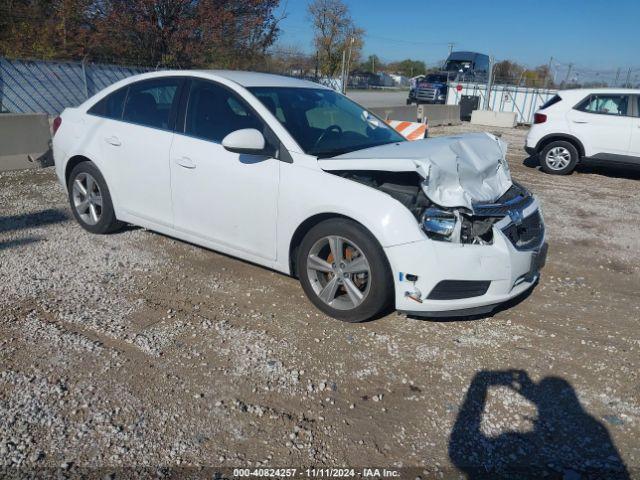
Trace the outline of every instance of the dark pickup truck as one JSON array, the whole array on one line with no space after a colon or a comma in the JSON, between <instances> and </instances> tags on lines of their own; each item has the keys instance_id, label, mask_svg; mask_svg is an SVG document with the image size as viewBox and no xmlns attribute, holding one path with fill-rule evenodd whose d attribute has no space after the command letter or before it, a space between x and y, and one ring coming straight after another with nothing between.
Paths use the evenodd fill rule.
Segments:
<instances>
[{"instance_id":1,"label":"dark pickup truck","mask_svg":"<svg viewBox=\"0 0 640 480\"><path fill-rule=\"evenodd\" d=\"M442 104L446 103L448 83L453 81L466 82L484 82L487 78L489 67L489 58L487 55L474 52L452 52L447 59L441 72L433 73L417 79L415 87L410 90L407 105L414 103L435 103Z\"/></svg>"}]
</instances>

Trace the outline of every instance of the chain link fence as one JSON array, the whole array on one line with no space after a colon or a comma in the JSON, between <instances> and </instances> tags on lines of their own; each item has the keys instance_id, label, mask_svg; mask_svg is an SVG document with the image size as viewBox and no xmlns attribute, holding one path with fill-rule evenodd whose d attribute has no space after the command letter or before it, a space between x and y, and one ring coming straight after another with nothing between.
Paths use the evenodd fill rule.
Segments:
<instances>
[{"instance_id":1,"label":"chain link fence","mask_svg":"<svg viewBox=\"0 0 640 480\"><path fill-rule=\"evenodd\" d=\"M23 113L46 113L50 115L56 115L66 108L77 106L101 90L118 81L133 75L164 68L155 69L150 67L66 61L24 60L11 59L0 57L0 112ZM342 85L340 79L330 78L317 78L307 75L294 75L297 77L316 82L336 90L341 90Z\"/></svg>"},{"instance_id":2,"label":"chain link fence","mask_svg":"<svg viewBox=\"0 0 640 480\"><path fill-rule=\"evenodd\" d=\"M30 60L14 60L0 57L0 111L18 113L45 113L56 115L66 108L78 105L97 92L114 83L129 76L153 70L149 68L78 62Z\"/></svg>"}]
</instances>

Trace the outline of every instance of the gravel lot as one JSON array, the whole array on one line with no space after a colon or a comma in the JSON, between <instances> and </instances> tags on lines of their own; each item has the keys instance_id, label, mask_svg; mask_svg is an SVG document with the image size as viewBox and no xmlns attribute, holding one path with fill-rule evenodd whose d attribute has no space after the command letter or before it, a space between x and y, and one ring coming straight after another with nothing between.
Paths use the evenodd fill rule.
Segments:
<instances>
[{"instance_id":1,"label":"gravel lot","mask_svg":"<svg viewBox=\"0 0 640 480\"><path fill-rule=\"evenodd\" d=\"M607 470L607 479L640 475L640 206L639 171L582 169L569 177L548 176L529 166L522 149L526 129L501 130L510 147L509 159L514 177L529 187L542 199L551 251L541 281L530 296L490 317L441 322L415 319L396 314L366 324L344 324L323 316L307 300L295 279L136 227L110 236L90 236L74 222L52 169L0 173L0 466L28 469L49 467L81 472L86 468L205 466L250 467L260 466L413 467L410 478L452 477L535 467L569 479ZM475 129L468 125L435 129L433 134L448 134Z\"/></svg>"}]
</instances>

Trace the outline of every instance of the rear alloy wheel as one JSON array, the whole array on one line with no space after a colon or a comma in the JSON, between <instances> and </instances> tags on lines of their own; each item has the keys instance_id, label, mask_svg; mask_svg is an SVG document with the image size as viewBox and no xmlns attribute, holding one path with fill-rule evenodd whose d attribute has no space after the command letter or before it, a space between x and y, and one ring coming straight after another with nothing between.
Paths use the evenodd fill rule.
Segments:
<instances>
[{"instance_id":1,"label":"rear alloy wheel","mask_svg":"<svg viewBox=\"0 0 640 480\"><path fill-rule=\"evenodd\" d=\"M74 207L83 222L91 226L95 225L99 222L102 215L103 200L99 185L91 174L84 172L80 172L76 177L72 185L72 199Z\"/></svg>"},{"instance_id":2,"label":"rear alloy wheel","mask_svg":"<svg viewBox=\"0 0 640 480\"><path fill-rule=\"evenodd\" d=\"M70 174L68 188L70 205L75 218L83 228L93 233L108 233L118 230L123 224L116 219L107 185L99 170L92 162L86 161L75 166Z\"/></svg>"},{"instance_id":3,"label":"rear alloy wheel","mask_svg":"<svg viewBox=\"0 0 640 480\"><path fill-rule=\"evenodd\" d=\"M578 161L579 157L578 151L574 145L565 141L554 141L544 147L541 153L541 168L547 173L557 175L565 175L571 173Z\"/></svg>"},{"instance_id":4,"label":"rear alloy wheel","mask_svg":"<svg viewBox=\"0 0 640 480\"><path fill-rule=\"evenodd\" d=\"M388 307L393 298L393 286L387 260L381 248L366 230L354 222L344 219L333 219L318 224L306 235L298 251L297 270L303 289L312 302L322 311L335 318L350 322L360 322L374 317Z\"/></svg>"}]
</instances>

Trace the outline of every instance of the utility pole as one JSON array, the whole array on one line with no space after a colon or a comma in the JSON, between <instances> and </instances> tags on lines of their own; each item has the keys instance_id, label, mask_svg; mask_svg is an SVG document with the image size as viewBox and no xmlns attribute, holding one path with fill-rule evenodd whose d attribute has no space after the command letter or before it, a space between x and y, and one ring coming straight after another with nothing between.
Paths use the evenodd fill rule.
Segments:
<instances>
[{"instance_id":1,"label":"utility pole","mask_svg":"<svg viewBox=\"0 0 640 480\"><path fill-rule=\"evenodd\" d=\"M449 56L452 53L455 43L451 42L449 44L448 42Z\"/></svg>"},{"instance_id":2,"label":"utility pole","mask_svg":"<svg viewBox=\"0 0 640 480\"><path fill-rule=\"evenodd\" d=\"M549 61L547 73L545 80L545 88L549 89L549 81L551 74L552 65L553 61L553 57L551 56Z\"/></svg>"},{"instance_id":3,"label":"utility pole","mask_svg":"<svg viewBox=\"0 0 640 480\"><path fill-rule=\"evenodd\" d=\"M493 71L495 63L495 57L491 56L490 58L488 75L483 110L489 110L489 102L492 88L493 84Z\"/></svg>"},{"instance_id":4,"label":"utility pole","mask_svg":"<svg viewBox=\"0 0 640 480\"><path fill-rule=\"evenodd\" d=\"M618 83L621 71L621 70L620 66L617 70L615 81L613 86L616 87L618 86Z\"/></svg>"},{"instance_id":5,"label":"utility pole","mask_svg":"<svg viewBox=\"0 0 640 480\"><path fill-rule=\"evenodd\" d=\"M85 99L89 99L88 81L86 67L86 56L83 58L81 63L83 80L83 85L84 89Z\"/></svg>"},{"instance_id":6,"label":"utility pole","mask_svg":"<svg viewBox=\"0 0 640 480\"><path fill-rule=\"evenodd\" d=\"M349 78L350 66L352 52L352 48L355 41L355 37L351 37L350 39L349 48L348 59L347 59L345 75L344 92L342 92L346 94L346 91Z\"/></svg>"},{"instance_id":7,"label":"utility pole","mask_svg":"<svg viewBox=\"0 0 640 480\"><path fill-rule=\"evenodd\" d=\"M629 68L627 74L625 85L625 88L630 88L631 85L630 84L631 70L633 69Z\"/></svg>"},{"instance_id":8,"label":"utility pole","mask_svg":"<svg viewBox=\"0 0 640 480\"><path fill-rule=\"evenodd\" d=\"M375 73L375 55L372 55L372 73Z\"/></svg>"},{"instance_id":9,"label":"utility pole","mask_svg":"<svg viewBox=\"0 0 640 480\"><path fill-rule=\"evenodd\" d=\"M572 71L573 65L573 63L570 63L568 67L567 73L565 79L563 83L565 84L568 82L570 75Z\"/></svg>"},{"instance_id":10,"label":"utility pole","mask_svg":"<svg viewBox=\"0 0 640 480\"><path fill-rule=\"evenodd\" d=\"M342 82L341 89L343 94L345 93L346 87L344 82L345 78L345 70L346 50L346 45L343 51L342 57L341 78L341 84Z\"/></svg>"}]
</instances>

